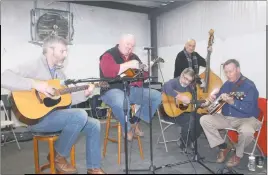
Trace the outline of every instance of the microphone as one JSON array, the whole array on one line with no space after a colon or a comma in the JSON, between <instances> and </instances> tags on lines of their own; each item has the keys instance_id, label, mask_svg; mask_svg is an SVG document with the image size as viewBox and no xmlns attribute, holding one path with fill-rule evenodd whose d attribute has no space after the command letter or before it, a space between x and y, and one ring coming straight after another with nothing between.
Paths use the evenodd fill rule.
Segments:
<instances>
[{"instance_id":1,"label":"microphone","mask_svg":"<svg viewBox=\"0 0 268 175\"><path fill-rule=\"evenodd\" d=\"M147 66L148 65L143 64L139 64L139 68L140 70L144 70Z\"/></svg>"},{"instance_id":2,"label":"microphone","mask_svg":"<svg viewBox=\"0 0 268 175\"><path fill-rule=\"evenodd\" d=\"M149 50L155 48L153 47L143 47L144 50Z\"/></svg>"},{"instance_id":3,"label":"microphone","mask_svg":"<svg viewBox=\"0 0 268 175\"><path fill-rule=\"evenodd\" d=\"M76 80L72 79L68 79L64 81L65 86L66 85L75 84L76 82Z\"/></svg>"},{"instance_id":4,"label":"microphone","mask_svg":"<svg viewBox=\"0 0 268 175\"><path fill-rule=\"evenodd\" d=\"M197 74L194 76L194 78L196 81L196 83L201 85L202 83L200 76Z\"/></svg>"},{"instance_id":5,"label":"microphone","mask_svg":"<svg viewBox=\"0 0 268 175\"><path fill-rule=\"evenodd\" d=\"M152 62L159 63L165 63L165 61L162 57L158 57Z\"/></svg>"}]
</instances>

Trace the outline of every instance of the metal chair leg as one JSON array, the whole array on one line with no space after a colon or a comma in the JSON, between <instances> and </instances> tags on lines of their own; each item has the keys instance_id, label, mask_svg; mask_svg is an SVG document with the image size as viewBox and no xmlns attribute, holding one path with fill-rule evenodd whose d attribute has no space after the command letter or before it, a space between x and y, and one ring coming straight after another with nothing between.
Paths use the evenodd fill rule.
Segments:
<instances>
[{"instance_id":1,"label":"metal chair leg","mask_svg":"<svg viewBox=\"0 0 268 175\"><path fill-rule=\"evenodd\" d=\"M16 142L19 150L21 150L20 146L18 142L17 138L13 129L13 126L11 126L11 129L14 136Z\"/></svg>"}]
</instances>

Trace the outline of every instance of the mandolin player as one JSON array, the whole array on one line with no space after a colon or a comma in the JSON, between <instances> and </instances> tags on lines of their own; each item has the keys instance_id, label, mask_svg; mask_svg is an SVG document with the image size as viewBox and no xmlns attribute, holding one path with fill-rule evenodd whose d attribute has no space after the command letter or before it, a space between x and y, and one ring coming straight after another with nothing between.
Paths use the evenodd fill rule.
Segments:
<instances>
[{"instance_id":1,"label":"mandolin player","mask_svg":"<svg viewBox=\"0 0 268 175\"><path fill-rule=\"evenodd\" d=\"M254 83L250 80L242 75L240 71L240 65L238 61L234 59L230 59L223 64L223 68L225 73L228 80L224 84L216 95L212 94L210 97L210 101L212 102L220 98L225 103L222 108L222 112L211 115L205 115L200 118L200 123L208 140L209 144L211 148L218 146L220 150L218 154L216 162L220 163L224 162L227 154L231 150L227 146L220 134L218 130L228 128L233 128L237 130L239 134L238 139L238 143L236 146L236 153L228 160L226 164L228 167L232 167L237 166L240 162L240 160L243 156L244 150L251 142L254 136L255 131L260 127L261 122L256 118L259 116L258 101L259 93ZM235 98L229 94L232 92L241 92L245 94L245 96L243 100Z\"/></svg>"},{"instance_id":2,"label":"mandolin player","mask_svg":"<svg viewBox=\"0 0 268 175\"><path fill-rule=\"evenodd\" d=\"M120 39L119 44L112 48L108 50L100 56L100 78L116 78L122 75L126 71L130 69L140 69L141 61L136 54L132 53L135 47L135 37L130 34L124 34ZM132 140L134 135L144 136L144 134L139 127L139 123L140 119L148 123L150 122L149 111L149 106L148 102L149 96L149 88L143 88L143 81L136 81L129 84L128 89L128 98L127 96L128 110L129 110L131 104L136 104L141 106L136 113L128 122L128 129L127 138L130 142ZM109 105L112 109L114 115L121 123L124 135L125 119L123 108L124 96L124 86L122 82L115 83L111 84L108 91L101 90L101 98L105 104ZM161 102L161 93L155 89L151 89L150 95L150 99L152 106L152 114L154 114L158 107ZM145 78L148 77L148 70L145 69L143 75Z\"/></svg>"}]
</instances>

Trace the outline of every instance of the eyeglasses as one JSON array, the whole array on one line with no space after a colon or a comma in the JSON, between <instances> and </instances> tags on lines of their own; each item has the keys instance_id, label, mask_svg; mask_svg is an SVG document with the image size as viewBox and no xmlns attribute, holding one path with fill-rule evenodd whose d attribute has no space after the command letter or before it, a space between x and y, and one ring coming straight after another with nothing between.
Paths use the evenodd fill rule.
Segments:
<instances>
[{"instance_id":1,"label":"eyeglasses","mask_svg":"<svg viewBox=\"0 0 268 175\"><path fill-rule=\"evenodd\" d=\"M188 79L183 73L182 78L183 76L184 80L190 83L194 80L192 79Z\"/></svg>"},{"instance_id":2,"label":"eyeglasses","mask_svg":"<svg viewBox=\"0 0 268 175\"><path fill-rule=\"evenodd\" d=\"M61 49L60 51L63 55L64 52L68 52L67 49ZM51 47L50 48L54 50L52 51L55 51L55 47Z\"/></svg>"}]
</instances>

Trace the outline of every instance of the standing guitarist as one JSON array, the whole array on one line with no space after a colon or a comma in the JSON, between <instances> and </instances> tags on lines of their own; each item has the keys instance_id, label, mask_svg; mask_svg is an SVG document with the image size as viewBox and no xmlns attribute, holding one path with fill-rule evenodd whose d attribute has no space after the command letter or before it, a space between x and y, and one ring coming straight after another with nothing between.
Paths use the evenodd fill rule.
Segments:
<instances>
[{"instance_id":1,"label":"standing guitarist","mask_svg":"<svg viewBox=\"0 0 268 175\"><path fill-rule=\"evenodd\" d=\"M29 126L29 129L34 132L43 132L45 133L62 131L55 143L55 166L58 171L65 174L72 174L77 173L77 169L70 164L66 159L69 155L72 147L76 142L81 131L86 135L86 162L88 170L87 171L88 174L105 174L101 168L101 157L100 126L100 122L97 120L88 116L86 111L81 109L59 109L61 110L56 110L46 115L35 124ZM38 59L32 61L27 64L22 65L12 70L6 70L1 75L1 87L13 91L31 91L31 89L35 89L39 92L46 95L48 98L54 96L55 90L45 81L57 78L55 79L65 80L66 78L60 68L63 68L63 63L67 55L67 48L68 42L64 39L58 36L53 35L44 40L43 49L43 55ZM84 91L72 93L72 105L80 103L88 99L89 95L93 92L94 85L91 85ZM27 104L30 111L31 109L31 104ZM48 161L50 161L50 156L48 155ZM35 81L40 80L42 81Z\"/></svg>"},{"instance_id":2,"label":"standing guitarist","mask_svg":"<svg viewBox=\"0 0 268 175\"><path fill-rule=\"evenodd\" d=\"M202 129L199 122L201 116L200 114L196 114L196 118L193 117L191 112L185 112L176 117L163 116L163 119L178 124L181 128L182 126L181 133L181 139L180 148L183 149L189 146L190 144L193 149L193 147L192 143L199 137L202 131ZM184 92L192 92L191 88L193 88L191 84L194 80L195 74L194 70L190 68L185 68L182 72L180 76L170 80L164 84L163 88L163 92L169 96L176 98L176 99L184 104L190 104L191 99L188 96L184 95ZM197 125L196 128L196 138L195 136L194 125L195 127L195 121ZM190 132L188 136L188 131Z\"/></svg>"},{"instance_id":3,"label":"standing guitarist","mask_svg":"<svg viewBox=\"0 0 268 175\"><path fill-rule=\"evenodd\" d=\"M211 95L209 100L213 101L220 96L225 103L222 109L222 114L217 113L213 115L204 115L200 120L201 125L208 140L209 144L211 148L218 146L220 150L217 158L217 162L220 163L224 162L227 154L230 150L219 133L218 129L231 128L237 129L239 134L238 139L238 143L236 146L236 154L232 156L226 165L229 167L237 166L240 162L240 160L243 156L244 148L250 144L254 136L255 131L260 128L260 122L257 118L259 114L258 103L259 92L256 88L255 84L250 80L242 75L240 71L240 66L238 61L234 59L231 59L226 61L223 65L224 71L227 77L228 81L225 82L217 95ZM243 92L245 96L244 100L240 101L228 95L229 92Z\"/></svg>"}]
</instances>

